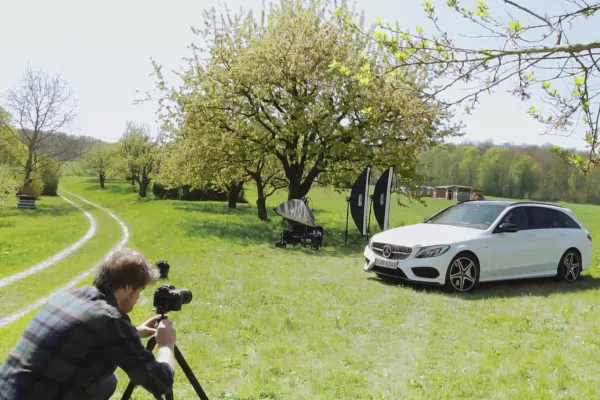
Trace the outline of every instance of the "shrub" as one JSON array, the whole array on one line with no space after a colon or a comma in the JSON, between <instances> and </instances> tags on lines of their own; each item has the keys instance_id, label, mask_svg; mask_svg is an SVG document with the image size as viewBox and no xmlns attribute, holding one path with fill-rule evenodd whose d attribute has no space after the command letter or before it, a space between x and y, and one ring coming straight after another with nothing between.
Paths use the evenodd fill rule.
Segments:
<instances>
[{"instance_id":1,"label":"shrub","mask_svg":"<svg viewBox=\"0 0 600 400\"><path fill-rule=\"evenodd\" d=\"M185 186L169 189L165 188L164 184L158 182L154 182L152 191L155 197L162 200L167 199L175 200L198 201L227 201L228 196L227 191L217 190L208 186L200 188L193 188L189 185L183 185ZM238 196L237 203L248 203L244 196L243 187Z\"/></svg>"},{"instance_id":2,"label":"shrub","mask_svg":"<svg viewBox=\"0 0 600 400\"><path fill-rule=\"evenodd\" d=\"M8 165L0 164L0 210L6 206L11 200L16 200L15 196L17 192L19 187L19 183L15 173L11 169Z\"/></svg>"},{"instance_id":3,"label":"shrub","mask_svg":"<svg viewBox=\"0 0 600 400\"><path fill-rule=\"evenodd\" d=\"M46 165L43 169L41 173L42 182L43 184L42 195L52 196L56 196L59 182L60 174L60 166L55 162L51 162Z\"/></svg>"}]
</instances>

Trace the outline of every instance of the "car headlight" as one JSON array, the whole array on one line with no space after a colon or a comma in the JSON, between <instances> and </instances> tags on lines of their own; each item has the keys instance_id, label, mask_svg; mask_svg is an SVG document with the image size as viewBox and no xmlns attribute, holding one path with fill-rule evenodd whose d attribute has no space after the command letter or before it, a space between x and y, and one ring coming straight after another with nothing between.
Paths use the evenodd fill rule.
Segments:
<instances>
[{"instance_id":1,"label":"car headlight","mask_svg":"<svg viewBox=\"0 0 600 400\"><path fill-rule=\"evenodd\" d=\"M421 248L415 256L415 258L425 258L436 257L442 255L447 252L450 248L450 246L448 245L436 245L432 246L426 246Z\"/></svg>"}]
</instances>

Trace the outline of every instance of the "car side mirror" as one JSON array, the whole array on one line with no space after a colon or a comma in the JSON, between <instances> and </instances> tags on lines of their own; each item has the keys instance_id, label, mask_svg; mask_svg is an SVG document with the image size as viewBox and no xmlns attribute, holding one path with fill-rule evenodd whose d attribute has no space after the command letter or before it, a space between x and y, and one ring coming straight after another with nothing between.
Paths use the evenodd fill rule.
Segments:
<instances>
[{"instance_id":1,"label":"car side mirror","mask_svg":"<svg viewBox=\"0 0 600 400\"><path fill-rule=\"evenodd\" d=\"M510 233L519 231L516 225L511 223L503 223L497 228L499 228L498 231L501 232L508 232Z\"/></svg>"}]
</instances>

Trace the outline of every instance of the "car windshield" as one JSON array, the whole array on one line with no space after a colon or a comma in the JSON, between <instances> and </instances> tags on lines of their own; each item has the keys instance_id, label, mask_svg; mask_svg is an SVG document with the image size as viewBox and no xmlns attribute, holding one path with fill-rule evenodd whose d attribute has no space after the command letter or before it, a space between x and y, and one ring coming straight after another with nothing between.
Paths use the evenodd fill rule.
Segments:
<instances>
[{"instance_id":1,"label":"car windshield","mask_svg":"<svg viewBox=\"0 0 600 400\"><path fill-rule=\"evenodd\" d=\"M463 203L459 203L444 210L430 219L425 223L434 224L439 224L461 226L483 230L488 228L497 218L506 207L506 205L500 204L493 204L481 202L467 202Z\"/></svg>"}]
</instances>

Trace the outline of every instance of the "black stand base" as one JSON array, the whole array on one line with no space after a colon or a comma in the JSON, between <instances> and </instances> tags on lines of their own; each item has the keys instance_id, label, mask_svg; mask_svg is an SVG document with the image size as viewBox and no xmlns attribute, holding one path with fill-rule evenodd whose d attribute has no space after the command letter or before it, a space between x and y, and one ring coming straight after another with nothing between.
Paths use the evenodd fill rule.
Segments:
<instances>
[{"instance_id":1,"label":"black stand base","mask_svg":"<svg viewBox=\"0 0 600 400\"><path fill-rule=\"evenodd\" d=\"M175 356L176 360L184 372L190 383L194 389L201 400L209 400L206 394L202 388L200 384L196 378L193 372L182 355L177 346L175 346ZM130 381L123 395L122 400L127 400L130 398L133 391L136 385ZM147 350L152 351L156 344L156 340L154 336L147 342ZM166 400L173 400L173 395L172 391L164 395ZM161 399L161 397L156 397L157 399Z\"/></svg>"}]
</instances>

